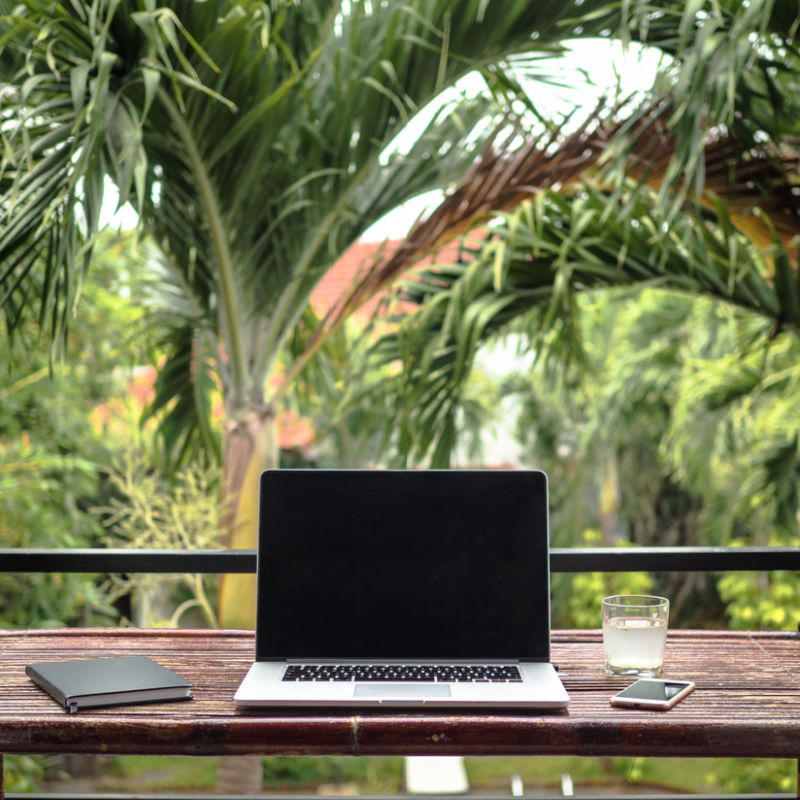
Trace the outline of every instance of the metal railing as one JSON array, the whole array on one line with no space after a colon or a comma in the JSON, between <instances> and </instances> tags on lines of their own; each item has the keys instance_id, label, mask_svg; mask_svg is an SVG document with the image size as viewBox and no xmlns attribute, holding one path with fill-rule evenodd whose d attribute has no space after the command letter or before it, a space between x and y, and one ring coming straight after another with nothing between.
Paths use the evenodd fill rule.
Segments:
<instances>
[{"instance_id":1,"label":"metal railing","mask_svg":"<svg viewBox=\"0 0 800 800\"><path fill-rule=\"evenodd\" d=\"M168 550L24 548L0 548L0 572L50 573L165 573L237 574L256 573L257 555L255 550ZM749 547L636 547L614 548L552 548L550 558L551 571L557 573L646 571L651 572L710 572L800 570L800 547Z\"/></svg>"}]
</instances>

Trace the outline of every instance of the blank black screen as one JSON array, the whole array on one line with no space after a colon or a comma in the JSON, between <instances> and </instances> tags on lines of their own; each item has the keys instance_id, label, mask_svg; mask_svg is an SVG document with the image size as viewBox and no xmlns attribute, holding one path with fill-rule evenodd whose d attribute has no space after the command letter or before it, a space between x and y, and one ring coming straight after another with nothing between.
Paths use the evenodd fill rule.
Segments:
<instances>
[{"instance_id":1,"label":"blank black screen","mask_svg":"<svg viewBox=\"0 0 800 800\"><path fill-rule=\"evenodd\" d=\"M536 471L376 471L276 470L262 474L258 569L259 585L256 653L258 658L511 658L546 660L549 656L549 579L547 482L544 474Z\"/></svg>"}]
</instances>

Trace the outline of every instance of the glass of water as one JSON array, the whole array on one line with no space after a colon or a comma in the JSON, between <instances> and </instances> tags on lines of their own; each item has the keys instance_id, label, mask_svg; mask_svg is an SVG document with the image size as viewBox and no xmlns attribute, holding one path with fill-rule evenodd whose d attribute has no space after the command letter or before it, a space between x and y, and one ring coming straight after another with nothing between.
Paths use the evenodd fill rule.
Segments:
<instances>
[{"instance_id":1,"label":"glass of water","mask_svg":"<svg viewBox=\"0 0 800 800\"><path fill-rule=\"evenodd\" d=\"M669 611L669 600L663 597L644 595L614 595L602 600L602 623L606 674L645 677L658 675L662 669Z\"/></svg>"}]
</instances>

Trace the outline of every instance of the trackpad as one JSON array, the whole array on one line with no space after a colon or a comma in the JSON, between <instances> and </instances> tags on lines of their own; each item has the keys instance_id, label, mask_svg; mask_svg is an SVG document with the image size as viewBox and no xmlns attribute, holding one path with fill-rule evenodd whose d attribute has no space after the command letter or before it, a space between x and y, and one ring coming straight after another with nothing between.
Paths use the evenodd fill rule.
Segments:
<instances>
[{"instance_id":1,"label":"trackpad","mask_svg":"<svg viewBox=\"0 0 800 800\"><path fill-rule=\"evenodd\" d=\"M451 697L450 687L446 685L422 685L409 682L410 683L376 684L356 684L354 696L367 698L371 697L376 698L405 699L420 698L434 698Z\"/></svg>"}]
</instances>

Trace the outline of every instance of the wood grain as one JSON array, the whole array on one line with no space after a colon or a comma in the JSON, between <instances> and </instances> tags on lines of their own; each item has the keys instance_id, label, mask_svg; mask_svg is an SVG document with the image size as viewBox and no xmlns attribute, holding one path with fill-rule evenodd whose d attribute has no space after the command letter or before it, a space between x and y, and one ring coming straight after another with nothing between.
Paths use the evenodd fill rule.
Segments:
<instances>
[{"instance_id":1,"label":"wood grain","mask_svg":"<svg viewBox=\"0 0 800 800\"><path fill-rule=\"evenodd\" d=\"M448 712L338 712L236 711L232 696L251 663L254 648L252 632L107 629L0 631L0 753L221 754L372 755L454 754L471 755L618 755L712 757L794 757L800 755L800 641L796 633L670 631L667 642L664 677L695 680L698 689L667 713L610 707L609 697L631 681L604 675L601 634L597 631L555 631L552 638L552 658L572 699L567 711L544 713L463 714ZM24 667L29 662L145 654L195 683L193 701L90 710L70 715L25 676Z\"/></svg>"}]
</instances>

